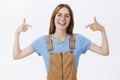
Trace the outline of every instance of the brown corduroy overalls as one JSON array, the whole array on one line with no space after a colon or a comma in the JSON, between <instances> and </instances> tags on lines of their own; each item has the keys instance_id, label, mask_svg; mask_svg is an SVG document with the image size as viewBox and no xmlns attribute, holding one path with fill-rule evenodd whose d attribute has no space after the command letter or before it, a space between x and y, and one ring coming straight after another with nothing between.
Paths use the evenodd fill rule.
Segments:
<instances>
[{"instance_id":1,"label":"brown corduroy overalls","mask_svg":"<svg viewBox=\"0 0 120 80\"><path fill-rule=\"evenodd\" d=\"M68 50L70 51L60 52L62 53L56 52L50 52L49 62L50 60L48 71L47 80L77 80L76 75L75 65L74 60L74 56L73 51ZM48 35L48 50L52 50L52 38L51 40L52 36L50 35ZM70 48L72 48L73 50L74 46L74 36L72 33L70 36Z\"/></svg>"}]
</instances>

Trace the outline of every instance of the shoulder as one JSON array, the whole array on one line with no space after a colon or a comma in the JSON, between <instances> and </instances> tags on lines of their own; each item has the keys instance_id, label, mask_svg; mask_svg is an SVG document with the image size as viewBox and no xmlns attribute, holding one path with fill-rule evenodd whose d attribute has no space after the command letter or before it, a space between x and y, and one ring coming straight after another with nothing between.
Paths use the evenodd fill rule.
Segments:
<instances>
[{"instance_id":1,"label":"shoulder","mask_svg":"<svg viewBox=\"0 0 120 80\"><path fill-rule=\"evenodd\" d=\"M76 33L74 33L74 38L77 39L82 39L86 38L86 37L80 34Z\"/></svg>"},{"instance_id":2,"label":"shoulder","mask_svg":"<svg viewBox=\"0 0 120 80\"><path fill-rule=\"evenodd\" d=\"M41 40L46 40L48 35L42 35L44 36L40 36L36 39Z\"/></svg>"},{"instance_id":3,"label":"shoulder","mask_svg":"<svg viewBox=\"0 0 120 80\"><path fill-rule=\"evenodd\" d=\"M80 34L76 33L74 35L75 40L81 42L87 41L90 42L91 40L84 36Z\"/></svg>"},{"instance_id":4,"label":"shoulder","mask_svg":"<svg viewBox=\"0 0 120 80\"><path fill-rule=\"evenodd\" d=\"M42 35L44 36L40 36L35 39L34 42L39 43L41 43L42 41L42 43L46 41L47 39L47 35Z\"/></svg>"}]
</instances>

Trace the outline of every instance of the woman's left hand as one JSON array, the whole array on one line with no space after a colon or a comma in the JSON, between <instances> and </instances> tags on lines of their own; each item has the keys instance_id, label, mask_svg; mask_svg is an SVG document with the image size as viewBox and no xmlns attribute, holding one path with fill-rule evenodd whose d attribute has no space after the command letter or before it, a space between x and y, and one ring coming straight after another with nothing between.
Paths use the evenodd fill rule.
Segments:
<instances>
[{"instance_id":1,"label":"woman's left hand","mask_svg":"<svg viewBox=\"0 0 120 80\"><path fill-rule=\"evenodd\" d=\"M89 28L93 31L99 30L97 31L104 31L104 27L100 24L98 22L96 19L96 17L94 17L94 22L86 26L86 28L91 27Z\"/></svg>"}]
</instances>

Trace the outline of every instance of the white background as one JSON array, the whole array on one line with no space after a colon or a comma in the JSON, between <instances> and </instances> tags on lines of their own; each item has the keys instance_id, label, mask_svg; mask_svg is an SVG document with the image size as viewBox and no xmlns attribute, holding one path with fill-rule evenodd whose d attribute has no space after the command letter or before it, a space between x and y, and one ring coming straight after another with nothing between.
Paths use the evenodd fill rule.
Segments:
<instances>
[{"instance_id":1,"label":"white background","mask_svg":"<svg viewBox=\"0 0 120 80\"><path fill-rule=\"evenodd\" d=\"M86 25L93 22L93 17L96 16L97 20L103 25L105 26L106 31L108 38L110 49L110 55L108 56L101 56L89 51L84 55L82 55L79 61L78 74L77 73L78 79L79 80L120 80L120 47L119 49L120 41L120 27L120 1L118 0L50 0L0 0L0 52L0 80L46 80L46 72L44 64L42 57L39 56L35 53L27 57L20 60L13 60L12 57L12 50L14 38L14 34L16 30L17 27L23 22L23 18L26 18L27 22L28 23L32 25L32 29L31 27L26 33L22 33L20 37L20 42L21 48L24 48L37 38L37 37L48 34L50 17L52 12L56 6L60 3L66 3L70 5L73 10L75 18L75 25L74 32L77 33L81 34L85 36L97 44L101 44L101 37L100 32L93 32L89 29L84 28Z\"/></svg>"}]
</instances>

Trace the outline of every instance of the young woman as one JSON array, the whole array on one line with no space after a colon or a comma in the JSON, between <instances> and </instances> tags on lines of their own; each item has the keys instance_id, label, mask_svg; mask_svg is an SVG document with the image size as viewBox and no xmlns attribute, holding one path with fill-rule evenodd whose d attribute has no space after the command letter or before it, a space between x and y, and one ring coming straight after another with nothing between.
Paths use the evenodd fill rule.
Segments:
<instances>
[{"instance_id":1,"label":"young woman","mask_svg":"<svg viewBox=\"0 0 120 80\"><path fill-rule=\"evenodd\" d=\"M87 28L88 26L91 30L96 31L96 30L101 32L102 39L102 43L101 45L97 45L85 37L79 34L75 34L73 33L74 23L74 19L72 10L68 4L59 4L55 9L52 14L50 24L49 35L45 35L38 38L25 48L24 49L20 49L19 40L19 36L21 32L26 32L31 25L27 24L25 19L21 26L16 30L14 43L13 48L13 58L16 60L23 58L35 52L39 55L43 57L48 75L47 76L47 80L77 80L76 75L78 67L78 61L81 54L86 53L87 50L89 50L100 55L106 56L109 55L109 47L107 38L105 30L103 25L100 24L96 19L96 17L94 17L94 22L86 26Z\"/></svg>"}]
</instances>

